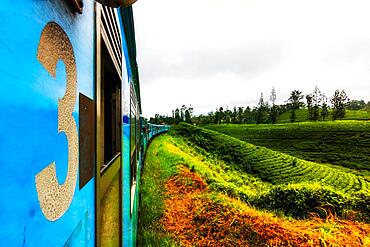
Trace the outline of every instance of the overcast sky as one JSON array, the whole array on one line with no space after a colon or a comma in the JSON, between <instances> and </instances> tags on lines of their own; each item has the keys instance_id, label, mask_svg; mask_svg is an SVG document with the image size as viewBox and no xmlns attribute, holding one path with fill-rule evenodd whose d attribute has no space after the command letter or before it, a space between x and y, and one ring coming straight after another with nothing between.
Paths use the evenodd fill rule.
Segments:
<instances>
[{"instance_id":1,"label":"overcast sky","mask_svg":"<svg viewBox=\"0 0 370 247\"><path fill-rule=\"evenodd\" d=\"M267 101L273 86L276 90L278 103L286 101L291 91L297 89L307 94L313 91L315 85L328 96L332 95L337 88L345 90L350 99L359 99L370 100L370 0L364 0L155 0L139 0L134 6L134 10L143 115L151 118L155 113L171 115L172 110L184 104L193 106L196 114L205 114L220 106L253 106L257 104L261 91Z\"/></svg>"}]
</instances>

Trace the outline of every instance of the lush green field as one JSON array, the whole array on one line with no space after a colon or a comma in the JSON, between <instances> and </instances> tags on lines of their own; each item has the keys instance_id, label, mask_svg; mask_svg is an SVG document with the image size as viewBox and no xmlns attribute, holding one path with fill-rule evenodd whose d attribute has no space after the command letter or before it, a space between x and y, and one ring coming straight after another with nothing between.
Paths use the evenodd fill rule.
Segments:
<instances>
[{"instance_id":1,"label":"lush green field","mask_svg":"<svg viewBox=\"0 0 370 247\"><path fill-rule=\"evenodd\" d=\"M227 246L241 245L239 240L246 240L250 246L332 246L331 244L342 246L365 246L370 240L367 236L368 225L362 227L359 234L357 227L353 228L354 220L368 221L370 216L370 201L369 184L360 176L348 173L341 169L302 160L266 148L258 147L219 133L185 124L181 124L172 128L170 132L155 139L149 147L145 162L142 181L142 199L140 209L141 214L139 236L141 236L140 246L175 246L182 245L191 246L203 243L222 243L219 241L231 241ZM202 178L209 187L199 192L195 182L189 180L189 172L181 173L184 166ZM175 188L176 196L168 187L168 181L176 183L169 188ZM350 220L346 221L335 218L325 219L333 215ZM351 235L340 229L350 226ZM321 216L324 220L311 219L312 215ZM306 220L293 220L291 217ZM193 238L193 242L186 241Z\"/></svg>"},{"instance_id":2,"label":"lush green field","mask_svg":"<svg viewBox=\"0 0 370 247\"><path fill-rule=\"evenodd\" d=\"M253 144L265 147L307 160L319 163L328 163L345 167L370 171L370 122L364 121L330 121L326 122L309 122L289 124L285 124L237 125L212 125L204 126L208 129L214 130ZM362 174L366 175L366 172Z\"/></svg>"},{"instance_id":3,"label":"lush green field","mask_svg":"<svg viewBox=\"0 0 370 247\"><path fill-rule=\"evenodd\" d=\"M346 114L344 120L370 120L370 112L365 110L346 110ZM296 122L304 122L308 121L308 110L306 109L300 109L296 111ZM277 123L290 123L290 112L286 112L278 116ZM332 118L332 112L330 109L329 114L330 114L327 120L331 120Z\"/></svg>"},{"instance_id":4,"label":"lush green field","mask_svg":"<svg viewBox=\"0 0 370 247\"><path fill-rule=\"evenodd\" d=\"M370 183L362 176L346 172L343 169L307 161L263 147L256 146L226 135L213 131L185 124L180 124L171 130L173 134L186 139L188 143L195 146L230 165L244 174L249 174L263 182L273 185L272 189L264 190L258 194L258 199L247 192L239 195L245 200L253 204L263 207L278 209L289 214L300 216L304 215L310 210L315 210L315 208L329 204L336 208L338 213L344 212L346 208L351 208L353 205L360 210L366 200L369 202L366 210L370 209ZM365 211L366 214L370 214L370 211Z\"/></svg>"}]
</instances>

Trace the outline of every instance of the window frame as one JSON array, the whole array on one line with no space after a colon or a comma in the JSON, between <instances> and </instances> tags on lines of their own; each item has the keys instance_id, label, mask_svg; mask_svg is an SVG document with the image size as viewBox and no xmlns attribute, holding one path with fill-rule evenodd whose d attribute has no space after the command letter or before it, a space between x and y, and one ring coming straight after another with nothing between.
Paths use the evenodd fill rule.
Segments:
<instances>
[{"instance_id":1,"label":"window frame","mask_svg":"<svg viewBox=\"0 0 370 247\"><path fill-rule=\"evenodd\" d=\"M133 85L131 82L130 87L130 153L129 151L130 157L130 204L131 212L130 216L132 217L135 195L136 191L137 175L138 164L140 152L139 145L140 147L140 135L138 125L139 127L140 112L139 114L138 103L136 93Z\"/></svg>"}]
</instances>

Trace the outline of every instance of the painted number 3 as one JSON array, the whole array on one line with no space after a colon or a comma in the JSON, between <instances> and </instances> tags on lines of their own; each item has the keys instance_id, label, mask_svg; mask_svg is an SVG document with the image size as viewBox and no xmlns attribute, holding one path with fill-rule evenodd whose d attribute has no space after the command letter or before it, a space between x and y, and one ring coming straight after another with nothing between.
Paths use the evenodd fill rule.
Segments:
<instances>
[{"instance_id":1,"label":"painted number 3","mask_svg":"<svg viewBox=\"0 0 370 247\"><path fill-rule=\"evenodd\" d=\"M53 22L49 22L45 27L42 32L37 52L37 58L44 68L49 72L51 76L56 77L56 68L58 60L62 60L66 68L66 91L64 97L58 101L58 133L63 132L66 134L68 145L68 171L64 184L59 184L56 174L56 166L54 161L36 175L35 179L38 198L42 212L49 221L54 221L60 218L68 209L72 201L76 185L78 164L78 136L76 127L76 123L72 115L75 106L77 89L77 80L75 59L72 45L67 35L59 25Z\"/></svg>"}]
</instances>

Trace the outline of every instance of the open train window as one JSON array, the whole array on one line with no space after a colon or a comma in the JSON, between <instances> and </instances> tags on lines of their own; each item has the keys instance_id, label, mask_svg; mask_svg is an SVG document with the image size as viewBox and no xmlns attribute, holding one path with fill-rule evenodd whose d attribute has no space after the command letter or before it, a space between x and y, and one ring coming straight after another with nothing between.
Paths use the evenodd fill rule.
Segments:
<instances>
[{"instance_id":1,"label":"open train window","mask_svg":"<svg viewBox=\"0 0 370 247\"><path fill-rule=\"evenodd\" d=\"M104 153L103 151L104 159L104 163L102 168L110 163L116 156L120 154L121 146L121 116L121 85L120 78L116 70L108 52L107 48L103 41L102 45L101 56L102 61L101 66L101 91L102 95L101 108L102 109L101 114L103 128L102 129L104 138L103 141Z\"/></svg>"},{"instance_id":2,"label":"open train window","mask_svg":"<svg viewBox=\"0 0 370 247\"><path fill-rule=\"evenodd\" d=\"M135 92L132 84L131 83L130 92L130 100L131 98L130 105L130 159L130 171L131 193L131 213L133 208L133 203L136 187L137 164L138 160L139 151L137 145L139 144L138 139L139 134L138 129L139 122L138 121L138 115L139 117L137 106L137 101Z\"/></svg>"},{"instance_id":3,"label":"open train window","mask_svg":"<svg viewBox=\"0 0 370 247\"><path fill-rule=\"evenodd\" d=\"M121 97L122 93L122 48L121 33L117 10L103 6L97 2L96 5L96 68L96 82L95 86L96 102L96 147L97 151L96 159L95 188L96 198L95 203L96 211L95 216L96 234L97 238L96 242L96 246L105 246L109 242L114 246L120 246L122 239L111 238L114 236L119 236L122 229L121 221L122 211L122 157L121 153L122 127L122 116L121 109L122 101ZM105 235L107 227L111 227L111 221L103 220L107 218L115 219L112 222L118 227L113 227L108 234ZM119 205L113 210L107 205Z\"/></svg>"},{"instance_id":4,"label":"open train window","mask_svg":"<svg viewBox=\"0 0 370 247\"><path fill-rule=\"evenodd\" d=\"M97 114L99 120L98 129L100 139L98 144L99 148L99 166L102 173L120 156L121 148L121 83L122 57L120 29L118 22L117 15L114 10L97 4L97 19L98 43L99 50L97 51L100 62L98 65L98 76L99 82L97 85L97 92L99 100Z\"/></svg>"}]
</instances>

